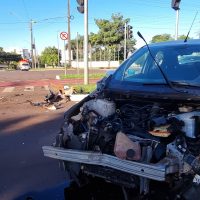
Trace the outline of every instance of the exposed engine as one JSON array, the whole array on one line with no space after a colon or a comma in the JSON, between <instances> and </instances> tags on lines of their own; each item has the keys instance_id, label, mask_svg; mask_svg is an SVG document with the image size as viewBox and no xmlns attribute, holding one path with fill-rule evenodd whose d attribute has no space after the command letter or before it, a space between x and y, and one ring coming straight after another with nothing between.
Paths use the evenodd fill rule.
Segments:
<instances>
[{"instance_id":1,"label":"exposed engine","mask_svg":"<svg viewBox=\"0 0 200 200\"><path fill-rule=\"evenodd\" d=\"M68 118L65 118L65 122L54 146L65 148L65 156L62 154L64 151L57 152L53 157L64 160L65 166L72 176L74 180L80 181L80 174L86 177L99 177L123 187L138 191L139 194L145 197L152 196L155 191L155 184L163 183L165 188L168 188L168 199L190 199L192 195L194 200L200 191L199 187L195 189L190 185L198 185L200 181L200 111L197 106L181 105L170 103L144 103L140 101L133 102L102 99L91 99L83 104L77 111Z\"/></svg>"}]
</instances>

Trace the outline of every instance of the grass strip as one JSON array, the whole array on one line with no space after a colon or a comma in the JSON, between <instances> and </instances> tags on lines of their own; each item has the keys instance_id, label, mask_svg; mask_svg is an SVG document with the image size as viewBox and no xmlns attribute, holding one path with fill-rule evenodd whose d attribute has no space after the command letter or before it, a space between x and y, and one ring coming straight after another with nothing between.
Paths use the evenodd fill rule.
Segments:
<instances>
[{"instance_id":1,"label":"grass strip","mask_svg":"<svg viewBox=\"0 0 200 200\"><path fill-rule=\"evenodd\" d=\"M71 74L63 75L64 74L60 75L60 78L63 80L68 79L83 78L84 78L84 75L82 74ZM95 78L93 79L98 78L99 78L99 79L104 77L105 75L105 73L99 73L97 74L89 74L89 78Z\"/></svg>"},{"instance_id":2,"label":"grass strip","mask_svg":"<svg viewBox=\"0 0 200 200\"><path fill-rule=\"evenodd\" d=\"M87 85L73 85L73 87L78 94L86 94L90 93L96 89L96 84L91 84Z\"/></svg>"}]
</instances>

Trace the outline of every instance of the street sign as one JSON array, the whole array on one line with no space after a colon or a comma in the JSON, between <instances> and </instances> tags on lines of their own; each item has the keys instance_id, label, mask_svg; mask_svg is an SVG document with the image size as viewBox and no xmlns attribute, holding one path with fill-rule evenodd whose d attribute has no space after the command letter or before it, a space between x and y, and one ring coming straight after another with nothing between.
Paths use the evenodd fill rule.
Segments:
<instances>
[{"instance_id":1,"label":"street sign","mask_svg":"<svg viewBox=\"0 0 200 200\"><path fill-rule=\"evenodd\" d=\"M67 40L68 38L68 33L66 32L61 32L60 34L60 38L63 40Z\"/></svg>"}]
</instances>

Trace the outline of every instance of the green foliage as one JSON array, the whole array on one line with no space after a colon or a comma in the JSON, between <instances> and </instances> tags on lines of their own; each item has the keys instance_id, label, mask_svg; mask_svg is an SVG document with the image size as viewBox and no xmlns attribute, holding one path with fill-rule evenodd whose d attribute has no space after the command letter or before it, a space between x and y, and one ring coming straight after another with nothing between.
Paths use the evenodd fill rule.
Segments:
<instances>
[{"instance_id":1,"label":"green foliage","mask_svg":"<svg viewBox=\"0 0 200 200\"><path fill-rule=\"evenodd\" d=\"M130 19L124 19L124 17L120 14L113 14L109 20L105 19L95 19L95 22L98 28L99 29L97 33L90 33L89 38L89 43L90 59L99 61L100 60L107 60L105 61L112 60L121 60L123 59L123 55L124 37L124 33L123 28L125 24L126 23L124 22L129 23ZM84 36L79 35L78 38L79 52L79 61L83 60L83 44ZM77 38L72 40L71 41L71 47L73 51L73 58L76 59L77 49ZM136 44L136 40L134 39L127 39L127 51L134 50L134 45Z\"/></svg>"},{"instance_id":2,"label":"green foliage","mask_svg":"<svg viewBox=\"0 0 200 200\"><path fill-rule=\"evenodd\" d=\"M50 66L56 66L58 63L58 49L55 47L46 47L42 53L41 52L40 61L42 65L48 64L46 65ZM61 60L61 56L60 54L60 58Z\"/></svg>"},{"instance_id":3,"label":"green foliage","mask_svg":"<svg viewBox=\"0 0 200 200\"><path fill-rule=\"evenodd\" d=\"M96 84L90 84L88 85L77 85L73 86L73 87L78 94L86 94L90 93L96 89Z\"/></svg>"},{"instance_id":4,"label":"green foliage","mask_svg":"<svg viewBox=\"0 0 200 200\"><path fill-rule=\"evenodd\" d=\"M174 40L170 34L160 34L162 35L157 35L153 36L152 41L151 39L151 43L164 42L165 41Z\"/></svg>"},{"instance_id":5,"label":"green foliage","mask_svg":"<svg viewBox=\"0 0 200 200\"><path fill-rule=\"evenodd\" d=\"M95 19L95 22L99 29L98 33L97 34L91 33L90 36L90 41L91 45L97 44L107 46L112 46L118 44L122 41L124 36L123 31L121 31L121 30L125 23L130 21L130 19L124 19L122 15L120 14L113 14L110 20L104 19Z\"/></svg>"},{"instance_id":6,"label":"green foliage","mask_svg":"<svg viewBox=\"0 0 200 200\"><path fill-rule=\"evenodd\" d=\"M152 37L152 39L151 43L161 42L174 40L174 38L169 34L162 34L160 35L156 35ZM185 40L186 36L184 35L180 35L179 37L178 35L178 40ZM188 39L192 39L193 38L188 37Z\"/></svg>"},{"instance_id":7,"label":"green foliage","mask_svg":"<svg viewBox=\"0 0 200 200\"><path fill-rule=\"evenodd\" d=\"M60 78L63 79L71 79L84 78L84 74L68 74L66 75L60 75ZM100 74L100 73L96 74L89 74L89 78L95 78L93 79L98 78L96 79L100 78L99 79L104 77L105 75L105 73Z\"/></svg>"},{"instance_id":8,"label":"green foliage","mask_svg":"<svg viewBox=\"0 0 200 200\"><path fill-rule=\"evenodd\" d=\"M181 35L177 38L180 40L185 40L186 36L185 35ZM189 36L188 39L191 39Z\"/></svg>"},{"instance_id":9,"label":"green foliage","mask_svg":"<svg viewBox=\"0 0 200 200\"><path fill-rule=\"evenodd\" d=\"M118 57L119 56L121 60L123 57L123 49L124 37L124 33L123 29L124 25L130 21L130 19L124 19L124 17L120 14L113 14L110 20L104 19L95 19L95 22L99 29L98 33L90 33L89 39L91 46L93 56L91 57L94 59L100 60L101 54L101 52L104 57L104 60L110 60ZM135 39L128 39L127 42L127 50L133 50L135 45L136 41ZM95 49L95 54L94 51L94 47ZM103 52L100 51L103 49Z\"/></svg>"},{"instance_id":10,"label":"green foliage","mask_svg":"<svg viewBox=\"0 0 200 200\"><path fill-rule=\"evenodd\" d=\"M21 55L19 54L7 52L4 51L2 47L0 47L0 63L4 63L8 65L9 67L12 63L12 65L16 66L16 63L22 59Z\"/></svg>"},{"instance_id":11,"label":"green foliage","mask_svg":"<svg viewBox=\"0 0 200 200\"><path fill-rule=\"evenodd\" d=\"M71 48L73 51L73 58L76 59L77 49L77 41L78 39L79 53L78 51L79 55L79 60L83 60L84 57L83 52L83 46L84 36L80 35L79 35L77 40L77 38L72 40L71 41Z\"/></svg>"}]
</instances>

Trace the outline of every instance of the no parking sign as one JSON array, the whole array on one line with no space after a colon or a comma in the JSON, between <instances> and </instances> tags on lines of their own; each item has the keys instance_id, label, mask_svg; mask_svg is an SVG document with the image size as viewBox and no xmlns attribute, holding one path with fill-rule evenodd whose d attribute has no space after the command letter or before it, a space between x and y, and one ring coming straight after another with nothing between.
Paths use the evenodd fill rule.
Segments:
<instances>
[{"instance_id":1,"label":"no parking sign","mask_svg":"<svg viewBox=\"0 0 200 200\"><path fill-rule=\"evenodd\" d=\"M67 40L68 38L68 33L66 32L61 32L60 34L60 38L63 40Z\"/></svg>"}]
</instances>

